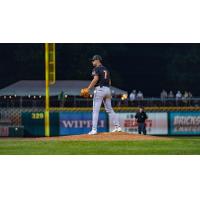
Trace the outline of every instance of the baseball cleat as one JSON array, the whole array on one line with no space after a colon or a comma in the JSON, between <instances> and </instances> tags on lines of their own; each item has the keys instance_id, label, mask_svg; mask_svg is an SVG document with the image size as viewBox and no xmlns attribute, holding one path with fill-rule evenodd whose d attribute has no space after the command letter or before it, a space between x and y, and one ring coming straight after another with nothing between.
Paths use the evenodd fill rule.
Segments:
<instances>
[{"instance_id":1,"label":"baseball cleat","mask_svg":"<svg viewBox=\"0 0 200 200\"><path fill-rule=\"evenodd\" d=\"M115 127L115 128L112 132L112 133L117 132L122 132L122 131L121 127Z\"/></svg>"},{"instance_id":2,"label":"baseball cleat","mask_svg":"<svg viewBox=\"0 0 200 200\"><path fill-rule=\"evenodd\" d=\"M98 133L97 132L96 130L91 130L88 134L90 135L94 135Z\"/></svg>"}]
</instances>

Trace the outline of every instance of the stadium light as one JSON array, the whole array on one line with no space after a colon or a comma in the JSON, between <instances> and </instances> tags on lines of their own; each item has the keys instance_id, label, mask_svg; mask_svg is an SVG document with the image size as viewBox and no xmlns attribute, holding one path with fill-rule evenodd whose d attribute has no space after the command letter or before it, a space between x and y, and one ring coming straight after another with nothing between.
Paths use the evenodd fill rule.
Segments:
<instances>
[{"instance_id":1,"label":"stadium light","mask_svg":"<svg viewBox=\"0 0 200 200\"><path fill-rule=\"evenodd\" d=\"M128 97L128 95L127 94L123 94L121 98L122 101L123 99L123 101L127 99Z\"/></svg>"}]
</instances>

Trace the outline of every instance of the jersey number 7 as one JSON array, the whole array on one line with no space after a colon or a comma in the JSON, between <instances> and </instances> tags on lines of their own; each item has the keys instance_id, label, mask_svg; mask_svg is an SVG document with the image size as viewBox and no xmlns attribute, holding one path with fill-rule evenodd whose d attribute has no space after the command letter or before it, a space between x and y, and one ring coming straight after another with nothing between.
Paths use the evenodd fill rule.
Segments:
<instances>
[{"instance_id":1,"label":"jersey number 7","mask_svg":"<svg viewBox=\"0 0 200 200\"><path fill-rule=\"evenodd\" d=\"M108 72L105 70L104 71L104 79L107 79Z\"/></svg>"}]
</instances>

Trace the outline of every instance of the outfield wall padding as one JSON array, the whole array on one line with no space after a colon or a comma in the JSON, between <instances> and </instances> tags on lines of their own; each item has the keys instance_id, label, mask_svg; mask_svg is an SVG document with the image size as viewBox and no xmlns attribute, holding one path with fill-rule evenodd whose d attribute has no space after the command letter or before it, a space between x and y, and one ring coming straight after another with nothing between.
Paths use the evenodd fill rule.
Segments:
<instances>
[{"instance_id":1,"label":"outfield wall padding","mask_svg":"<svg viewBox=\"0 0 200 200\"><path fill-rule=\"evenodd\" d=\"M184 112L148 112L149 118L147 121L147 134L152 135L200 135L200 112L195 111L193 112L186 111ZM78 112L60 111L55 111L50 113L50 136L60 136L71 135L86 134L91 130L92 126L92 113L85 111ZM24 135L31 137L41 137L45 136L44 121L44 112L22 112L22 124L24 127ZM121 112L117 114L122 117L121 118L122 127L124 131L131 133L137 132L137 127L136 127L134 118L135 112ZM108 122L108 115L104 112L100 112L98 132L104 132L111 131L111 127Z\"/></svg>"}]
</instances>

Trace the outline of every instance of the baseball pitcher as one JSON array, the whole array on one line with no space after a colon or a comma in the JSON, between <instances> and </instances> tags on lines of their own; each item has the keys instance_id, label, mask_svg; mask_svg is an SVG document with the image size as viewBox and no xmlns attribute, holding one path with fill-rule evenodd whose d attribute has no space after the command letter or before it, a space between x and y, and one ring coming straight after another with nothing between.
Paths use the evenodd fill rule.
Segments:
<instances>
[{"instance_id":1,"label":"baseball pitcher","mask_svg":"<svg viewBox=\"0 0 200 200\"><path fill-rule=\"evenodd\" d=\"M94 68L92 72L93 79L88 87L82 90L82 93L86 93L86 97L89 92L91 88L95 87L93 99L93 107L92 126L92 130L87 134L92 135L97 134L97 128L99 113L102 102L104 103L105 109L107 113L108 113L111 120L115 127L115 129L111 132L121 132L122 130L120 126L118 118L112 107L111 102L111 92L110 88L111 84L110 74L108 70L105 66L102 65L102 57L98 55L94 55L91 61Z\"/></svg>"}]
</instances>

